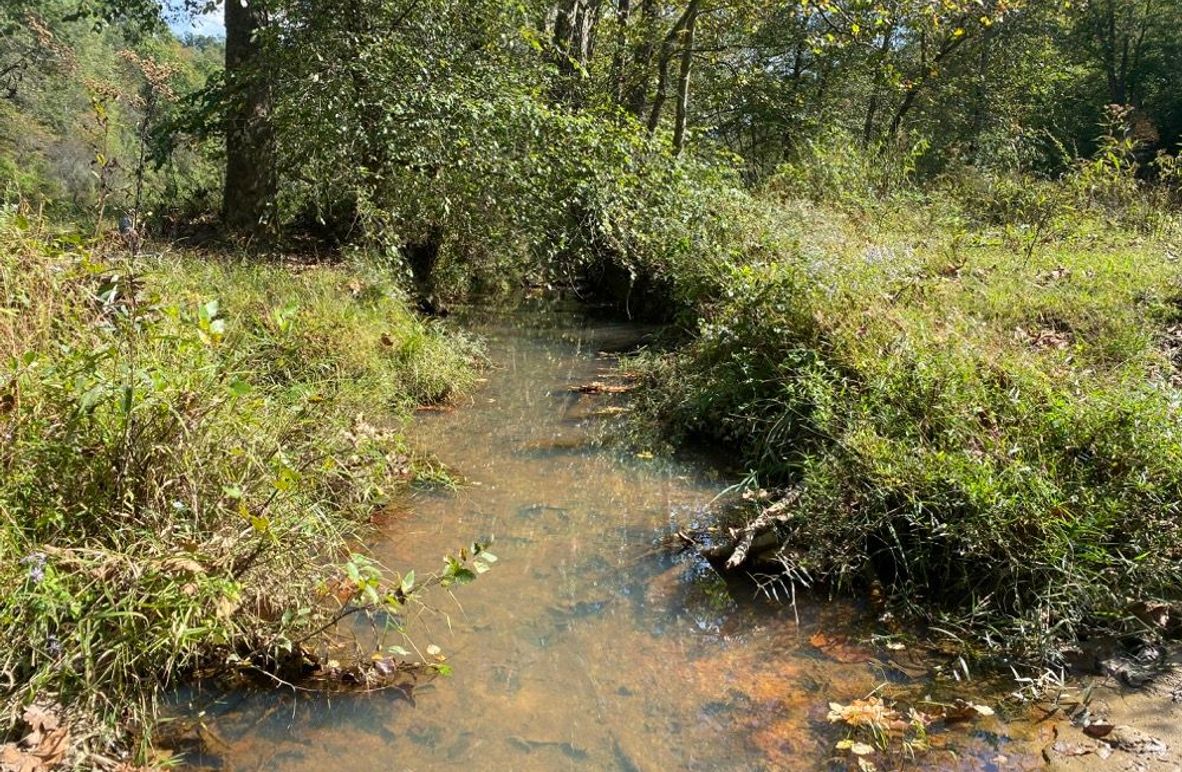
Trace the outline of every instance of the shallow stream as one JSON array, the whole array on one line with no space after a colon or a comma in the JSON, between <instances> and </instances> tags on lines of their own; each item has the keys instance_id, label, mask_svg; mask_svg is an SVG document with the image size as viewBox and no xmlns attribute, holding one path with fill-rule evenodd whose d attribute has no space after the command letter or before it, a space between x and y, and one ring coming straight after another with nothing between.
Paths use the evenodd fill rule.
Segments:
<instances>
[{"instance_id":1,"label":"shallow stream","mask_svg":"<svg viewBox=\"0 0 1182 772\"><path fill-rule=\"evenodd\" d=\"M498 563L475 583L433 600L440 613L422 615L414 625L416 641L441 647L455 673L412 690L329 697L279 691L233 695L207 710L223 746L211 762L232 769L332 770L413 769L813 769L843 755L833 750L843 731L826 720L830 701L847 703L882 688L957 693L931 680L926 663L910 661L908 651L886 652L859 645L866 614L853 603L801 600L795 608L759 600L748 585L727 585L707 568L661 547L662 536L692 524L716 495L738 477L718 459L663 460L603 448L593 441L611 408L624 404L622 397L580 393L571 387L612 378L613 352L638 344L646 331L633 325L593 321L574 311L536 310L472 320L472 327L486 338L494 367L472 402L445 413L423 413L412 438L468 481L456 492L417 492L383 523L370 548L386 565L429 570L463 542L493 537ZM944 733L916 765L934 768L1013 768L1037 764L997 718L983 718Z\"/></svg>"}]
</instances>

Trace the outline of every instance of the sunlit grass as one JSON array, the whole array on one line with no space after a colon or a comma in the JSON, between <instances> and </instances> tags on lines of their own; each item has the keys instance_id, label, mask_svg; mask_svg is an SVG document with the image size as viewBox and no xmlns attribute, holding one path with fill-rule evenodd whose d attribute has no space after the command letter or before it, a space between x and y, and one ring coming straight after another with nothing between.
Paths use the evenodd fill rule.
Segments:
<instances>
[{"instance_id":1,"label":"sunlit grass","mask_svg":"<svg viewBox=\"0 0 1182 772\"><path fill-rule=\"evenodd\" d=\"M160 691L201 666L215 665L229 657L279 652L324 621L323 584L369 516L416 473L416 463L400 431L413 406L449 400L472 384L475 346L412 315L399 288L377 270L362 265L306 266L169 251L135 257L52 230L36 219L11 210L0 217L0 617L3 724L10 727L30 700L58 704L77 734L98 725L93 744L137 730L148 737Z\"/></svg>"},{"instance_id":2,"label":"sunlit grass","mask_svg":"<svg viewBox=\"0 0 1182 772\"><path fill-rule=\"evenodd\" d=\"M691 340L670 354L648 356L640 416L662 437L708 436L736 445L761 484L798 486L804 491L779 556L801 573L855 587L873 579L886 586L897 611L931 622L970 645L1039 658L1082 635L1099 631L1153 635L1136 616L1144 604L1177 601L1182 580L1178 546L1182 541L1182 424L1169 338L1182 290L1169 228L1141 234L1086 213L1031 247L1014 230L971 223L957 203L935 199L919 205L885 201L866 211L764 201L799 241L757 259L715 265L714 292L693 297L698 326ZM808 242L810 227L820 234L819 247Z\"/></svg>"}]
</instances>

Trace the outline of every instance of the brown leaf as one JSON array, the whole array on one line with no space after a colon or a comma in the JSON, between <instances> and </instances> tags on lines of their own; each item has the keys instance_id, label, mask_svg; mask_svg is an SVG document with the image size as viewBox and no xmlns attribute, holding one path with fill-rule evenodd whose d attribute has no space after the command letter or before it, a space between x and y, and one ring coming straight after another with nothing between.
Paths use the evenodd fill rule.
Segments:
<instances>
[{"instance_id":1,"label":"brown leaf","mask_svg":"<svg viewBox=\"0 0 1182 772\"><path fill-rule=\"evenodd\" d=\"M186 573L195 575L205 573L205 568L198 562L191 558L178 556L166 559L161 563L161 567L164 572L172 574L181 573Z\"/></svg>"},{"instance_id":2,"label":"brown leaf","mask_svg":"<svg viewBox=\"0 0 1182 772\"><path fill-rule=\"evenodd\" d=\"M827 657L837 662L845 664L859 664L874 658L870 649L853 642L849 638L839 635L830 635L823 632L817 632L810 636L809 642Z\"/></svg>"},{"instance_id":3,"label":"brown leaf","mask_svg":"<svg viewBox=\"0 0 1182 772\"><path fill-rule=\"evenodd\" d=\"M13 745L9 744L0 747L0 772L39 772L42 768L41 762L36 757L21 750Z\"/></svg>"},{"instance_id":4,"label":"brown leaf","mask_svg":"<svg viewBox=\"0 0 1182 772\"><path fill-rule=\"evenodd\" d=\"M45 768L50 768L60 763L64 758L69 746L69 733L67 727L61 727L48 734L37 748L33 750L33 755L39 759Z\"/></svg>"},{"instance_id":5,"label":"brown leaf","mask_svg":"<svg viewBox=\"0 0 1182 772\"><path fill-rule=\"evenodd\" d=\"M24 722L33 732L49 732L58 728L60 724L58 717L54 714L41 706L34 704L27 707L24 712L22 718Z\"/></svg>"}]
</instances>

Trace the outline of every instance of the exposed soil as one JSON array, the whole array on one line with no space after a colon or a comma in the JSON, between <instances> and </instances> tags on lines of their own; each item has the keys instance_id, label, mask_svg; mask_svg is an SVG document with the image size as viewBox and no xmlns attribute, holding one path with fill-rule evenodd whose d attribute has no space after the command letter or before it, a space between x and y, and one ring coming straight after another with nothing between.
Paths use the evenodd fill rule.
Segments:
<instances>
[{"instance_id":1,"label":"exposed soil","mask_svg":"<svg viewBox=\"0 0 1182 772\"><path fill-rule=\"evenodd\" d=\"M1048 728L1043 755L1053 770L1182 770L1182 649L1176 649L1170 657L1165 670L1142 683L1140 678L1131 679L1119 672L1093 678L1084 690L1087 697L1083 704L1068 713L1068 717Z\"/></svg>"}]
</instances>

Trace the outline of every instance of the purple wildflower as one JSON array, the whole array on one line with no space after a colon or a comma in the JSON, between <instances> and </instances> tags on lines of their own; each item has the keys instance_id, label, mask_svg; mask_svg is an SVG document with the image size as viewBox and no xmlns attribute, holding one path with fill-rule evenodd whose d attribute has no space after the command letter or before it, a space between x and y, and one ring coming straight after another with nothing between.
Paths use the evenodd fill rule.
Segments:
<instances>
[{"instance_id":1,"label":"purple wildflower","mask_svg":"<svg viewBox=\"0 0 1182 772\"><path fill-rule=\"evenodd\" d=\"M44 569L46 562L46 554L39 552L33 552L21 559L21 564L29 567L28 578L35 584L39 583L44 580Z\"/></svg>"}]
</instances>

